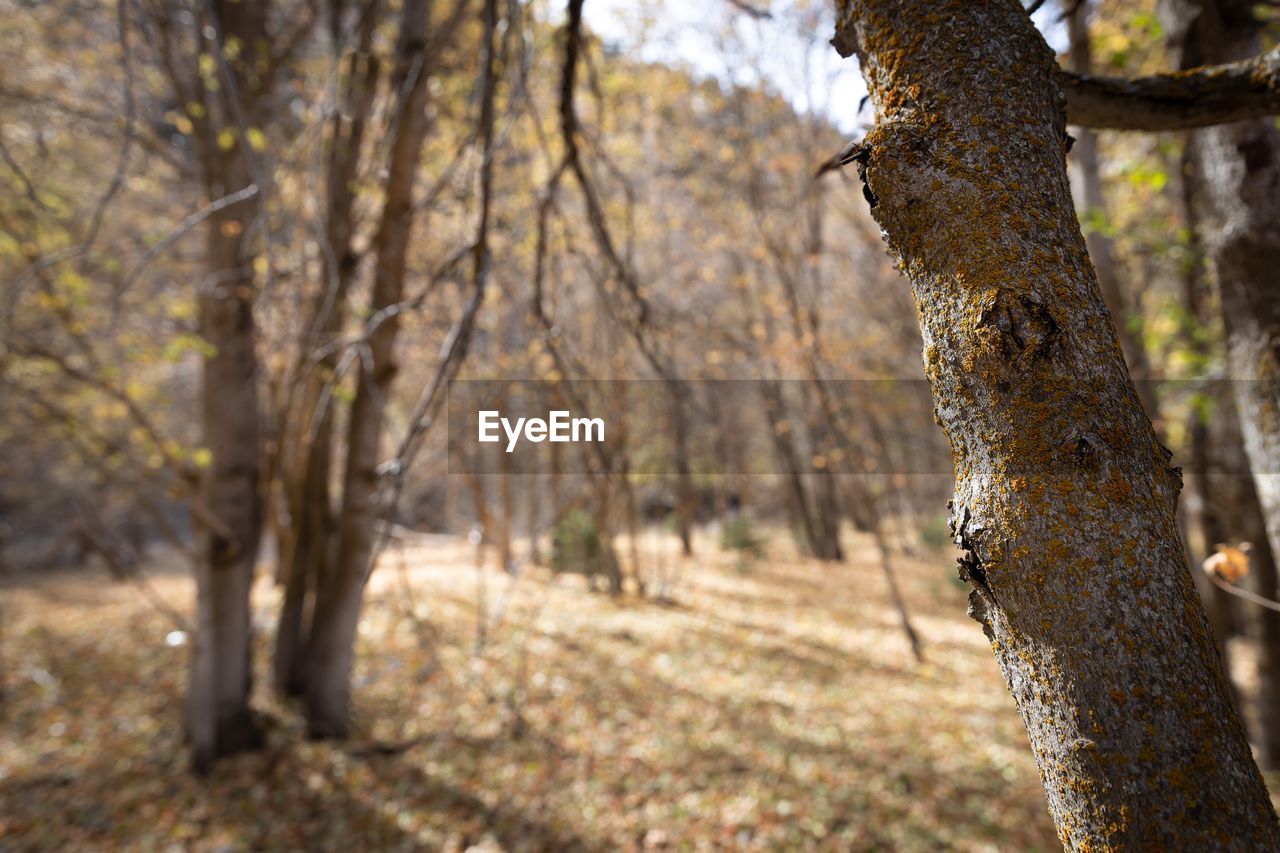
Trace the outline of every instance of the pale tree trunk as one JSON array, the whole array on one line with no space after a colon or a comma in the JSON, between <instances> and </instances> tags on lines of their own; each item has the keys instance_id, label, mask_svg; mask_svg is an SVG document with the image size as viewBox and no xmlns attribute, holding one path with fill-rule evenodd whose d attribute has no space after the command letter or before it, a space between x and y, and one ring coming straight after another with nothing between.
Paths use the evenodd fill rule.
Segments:
<instances>
[{"instance_id":1,"label":"pale tree trunk","mask_svg":"<svg viewBox=\"0 0 1280 853\"><path fill-rule=\"evenodd\" d=\"M1249 120L1191 132L1188 143L1191 198L1223 312L1228 364L1243 442L1262 514L1270 554L1254 554L1260 594L1275 600L1277 592L1272 555L1280 552L1280 134L1273 118ZM1180 68L1250 58L1261 51L1260 26L1253 13L1253 4L1236 0L1162 0L1161 11ZM1268 611L1259 615L1261 631L1262 725L1263 760L1269 767L1280 765L1280 708L1271 700L1280 695L1280 646L1280 614Z\"/></svg>"},{"instance_id":2,"label":"pale tree trunk","mask_svg":"<svg viewBox=\"0 0 1280 853\"><path fill-rule=\"evenodd\" d=\"M1187 567L1175 519L1180 477L1147 421L1129 376L1076 219L1065 167L1065 114L1052 53L1017 0L979 0L941 5L923 0L843 0L835 43L846 55L857 51L878 117L858 158L873 210L914 289L937 417L953 447L956 482L952 521L974 617L981 621L1025 724L1060 838L1071 850L1110 847L1191 849L1280 847L1275 815L1231 701L1209 626Z\"/></svg>"},{"instance_id":3,"label":"pale tree trunk","mask_svg":"<svg viewBox=\"0 0 1280 853\"><path fill-rule=\"evenodd\" d=\"M210 461L201 478L200 499L216 523L203 526L198 533L197 592L197 630L187 708L187 731L197 772L207 772L219 757L260 746L263 738L248 704L252 681L250 596L263 521L257 343L253 306L255 296L254 231L263 229L262 186L248 202L225 207L207 219L206 240L208 275L200 291L200 333L213 349L204 359L201 398L203 437ZM241 72L257 60L256 48L247 48L236 63L227 62L226 73L235 81L237 102L207 93L206 106L210 118L200 122L197 138L206 194L214 200L255 184L250 152L237 127L240 121L251 120L265 83ZM233 36L245 44L259 46L265 38L265 9L220 1L210 6L222 40ZM237 132L234 146L219 144L218 131L230 128Z\"/></svg>"},{"instance_id":4,"label":"pale tree trunk","mask_svg":"<svg viewBox=\"0 0 1280 853\"><path fill-rule=\"evenodd\" d=\"M201 484L201 499L223 530L201 529L199 540L200 561L196 567L197 595L197 630L188 714L196 770L206 772L218 757L259 746L262 740L248 706L251 683L250 658L250 595L261 529L262 505L259 487L260 444L254 323L251 298L253 283L251 259L240 256L239 241L223 238L215 221L210 229L209 260L220 281L201 300L201 333L216 351L205 359L202 393L203 433L210 460Z\"/></svg>"}]
</instances>

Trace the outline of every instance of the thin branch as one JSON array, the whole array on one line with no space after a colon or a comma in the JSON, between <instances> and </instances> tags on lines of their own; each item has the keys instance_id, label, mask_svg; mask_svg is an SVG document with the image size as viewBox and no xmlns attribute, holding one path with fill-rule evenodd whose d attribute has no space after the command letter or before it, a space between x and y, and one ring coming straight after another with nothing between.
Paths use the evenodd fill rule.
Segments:
<instances>
[{"instance_id":1,"label":"thin branch","mask_svg":"<svg viewBox=\"0 0 1280 853\"><path fill-rule=\"evenodd\" d=\"M761 8L751 4L743 0L726 0L730 5L754 19L760 20L773 19L772 13L766 9Z\"/></svg>"},{"instance_id":2,"label":"thin branch","mask_svg":"<svg viewBox=\"0 0 1280 853\"><path fill-rule=\"evenodd\" d=\"M39 208L47 212L49 209L39 197L33 183L5 145L2 138L0 140L0 156L23 185L25 193L31 202Z\"/></svg>"},{"instance_id":3,"label":"thin branch","mask_svg":"<svg viewBox=\"0 0 1280 853\"><path fill-rule=\"evenodd\" d=\"M162 239L150 249L117 290L118 294L130 289L149 265L186 233L213 214L228 207L258 195L259 190L256 184L250 184L240 190L215 200L199 210L187 216Z\"/></svg>"},{"instance_id":4,"label":"thin branch","mask_svg":"<svg viewBox=\"0 0 1280 853\"><path fill-rule=\"evenodd\" d=\"M111 183L98 201L87 232L82 242L86 251L93 245L96 240L107 206L123 184L136 134L136 108L133 92L134 81L131 48L129 42L128 0L119 0L117 7L118 39L121 52L121 63L124 79L125 136Z\"/></svg>"},{"instance_id":5,"label":"thin branch","mask_svg":"<svg viewBox=\"0 0 1280 853\"><path fill-rule=\"evenodd\" d=\"M1208 575L1211 581L1220 588L1229 593L1266 609L1280 612L1280 602L1273 601L1246 590L1237 587L1223 579L1215 573L1209 571Z\"/></svg>"}]
</instances>

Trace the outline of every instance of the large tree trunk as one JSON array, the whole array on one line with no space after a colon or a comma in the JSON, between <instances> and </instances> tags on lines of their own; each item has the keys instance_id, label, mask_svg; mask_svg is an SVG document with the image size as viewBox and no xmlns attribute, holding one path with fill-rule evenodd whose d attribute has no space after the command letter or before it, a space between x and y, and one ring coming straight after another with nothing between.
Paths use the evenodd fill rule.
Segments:
<instances>
[{"instance_id":1,"label":"large tree trunk","mask_svg":"<svg viewBox=\"0 0 1280 853\"><path fill-rule=\"evenodd\" d=\"M922 0L842 0L835 43L846 55L857 50L878 117L858 158L873 210L914 289L938 420L951 441L955 462L954 533L964 552L960 573L972 585L971 612L982 624L1023 718L1061 840L1072 850L1112 846L1217 849L1231 842L1251 849L1280 847L1275 815L1231 699L1203 609L1185 562L1174 514L1181 481L1142 410L1085 249L1066 177L1064 107L1051 52L1017 0L937 4Z\"/></svg>"},{"instance_id":2,"label":"large tree trunk","mask_svg":"<svg viewBox=\"0 0 1280 853\"><path fill-rule=\"evenodd\" d=\"M1277 593L1272 555L1280 553L1280 134L1273 118L1252 120L1191 132L1188 143L1191 197L1223 313L1228 363L1239 421L1270 553L1254 554L1261 595L1274 599ZM1254 57L1260 50L1259 25L1253 14L1253 4L1239 0L1164 0L1160 9L1180 68ZM1269 701L1280 694L1280 644L1280 614L1268 610L1261 615L1262 758L1269 767L1280 764L1280 731L1275 730L1280 709Z\"/></svg>"}]
</instances>

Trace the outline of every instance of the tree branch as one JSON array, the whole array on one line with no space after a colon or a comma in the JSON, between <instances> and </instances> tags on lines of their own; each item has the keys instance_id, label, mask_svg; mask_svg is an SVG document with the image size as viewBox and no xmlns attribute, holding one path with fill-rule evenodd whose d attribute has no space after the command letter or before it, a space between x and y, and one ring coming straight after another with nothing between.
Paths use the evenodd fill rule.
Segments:
<instances>
[{"instance_id":1,"label":"tree branch","mask_svg":"<svg viewBox=\"0 0 1280 853\"><path fill-rule=\"evenodd\" d=\"M1191 129L1264 116L1280 114L1280 49L1274 49L1261 56L1239 62L1130 79L1095 77L1060 71L1059 77L1067 96L1067 111L1069 124L1093 128L1151 131Z\"/></svg>"}]
</instances>

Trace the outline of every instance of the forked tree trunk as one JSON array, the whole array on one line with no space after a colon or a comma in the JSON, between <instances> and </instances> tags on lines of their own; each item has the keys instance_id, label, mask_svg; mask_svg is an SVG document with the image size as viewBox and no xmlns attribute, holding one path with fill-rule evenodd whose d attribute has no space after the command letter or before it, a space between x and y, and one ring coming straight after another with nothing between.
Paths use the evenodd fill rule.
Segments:
<instances>
[{"instance_id":1,"label":"forked tree trunk","mask_svg":"<svg viewBox=\"0 0 1280 853\"><path fill-rule=\"evenodd\" d=\"M405 287L407 255L415 214L413 193L423 147L431 122L427 107L438 52L457 29L469 4L459 0L428 42L431 5L427 0L404 0L391 89L395 94L383 209L373 247L375 258L366 349L350 414L336 557L331 577L318 595L307 651L307 712L310 736L345 738L349 727L350 677L355 654L355 637L377 534L380 450L388 399L396 369L394 351ZM486 159L492 156L494 49L497 9L495 0L485 4L486 49L480 124ZM483 239L477 239L478 254L487 270L488 258ZM487 207L482 214L482 235L488 221ZM486 161L480 172L487 177L492 165Z\"/></svg>"},{"instance_id":2,"label":"forked tree trunk","mask_svg":"<svg viewBox=\"0 0 1280 853\"><path fill-rule=\"evenodd\" d=\"M358 46L345 61L344 107L334 112L328 155L327 200L325 237L328 243L322 266L326 276L314 298L295 373L306 380L294 428L297 460L286 471L287 490L292 520L290 541L279 557L285 564L285 589L278 625L273 667L277 691L286 696L304 695L308 668L304 654L318 598L332 574L336 539L331 488L335 404L330 392L339 358L334 344L347 317L348 294L359 263L352 245L357 174L366 126L372 109L380 67L371 50L377 10L366 5L360 17ZM332 25L336 45L342 23L339 7L334 7Z\"/></svg>"},{"instance_id":3,"label":"forked tree trunk","mask_svg":"<svg viewBox=\"0 0 1280 853\"><path fill-rule=\"evenodd\" d=\"M345 738L348 731L349 682L354 656L354 643L376 530L378 474L385 407L395 370L394 347L399 324L394 312L368 334L368 358L362 365L350 417L336 560L329 586L318 597L308 652L307 709L309 732L313 737ZM413 220L413 191L420 153L429 126L426 105L429 89L425 55L427 19L425 0L407 0L404 6L392 88L398 95L383 214L375 241L376 260L370 306L374 314L396 305L403 299L407 248Z\"/></svg>"},{"instance_id":4,"label":"forked tree trunk","mask_svg":"<svg viewBox=\"0 0 1280 853\"><path fill-rule=\"evenodd\" d=\"M1280 842L1274 811L1232 703L1203 608L1186 565L1175 518L1180 479L1143 413L1085 249L1065 172L1065 114L1052 53L1017 0L974 0L944 4L915 0L841 0L835 44L846 55L857 52L878 116L859 159L872 209L914 290L938 419L951 442L955 464L954 533L964 552L960 572L972 584L971 612L982 624L1023 718L1061 840L1067 848L1276 849Z\"/></svg>"}]
</instances>

